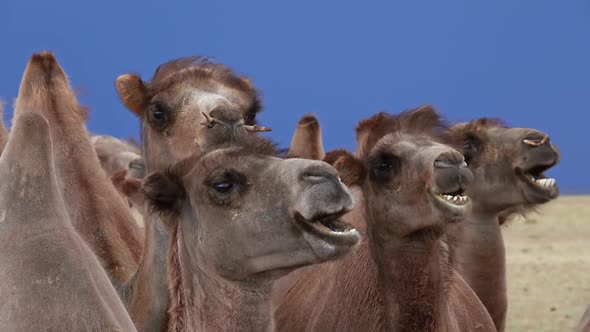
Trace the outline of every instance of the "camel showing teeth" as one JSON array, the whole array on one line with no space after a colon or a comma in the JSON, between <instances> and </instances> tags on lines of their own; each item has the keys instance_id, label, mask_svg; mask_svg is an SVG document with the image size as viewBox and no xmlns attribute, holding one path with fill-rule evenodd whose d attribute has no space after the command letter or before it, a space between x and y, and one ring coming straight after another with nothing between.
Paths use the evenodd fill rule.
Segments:
<instances>
[{"instance_id":1,"label":"camel showing teeth","mask_svg":"<svg viewBox=\"0 0 590 332\"><path fill-rule=\"evenodd\" d=\"M542 187L549 188L555 186L556 180L553 178L544 178L546 179L542 179L534 180L533 182Z\"/></svg>"}]
</instances>

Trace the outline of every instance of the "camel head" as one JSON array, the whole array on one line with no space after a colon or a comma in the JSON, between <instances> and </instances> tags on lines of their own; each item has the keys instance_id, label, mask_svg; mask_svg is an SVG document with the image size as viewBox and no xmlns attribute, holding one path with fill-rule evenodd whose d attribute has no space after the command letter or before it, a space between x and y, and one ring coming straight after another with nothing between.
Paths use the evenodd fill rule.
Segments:
<instances>
[{"instance_id":1,"label":"camel head","mask_svg":"<svg viewBox=\"0 0 590 332\"><path fill-rule=\"evenodd\" d=\"M247 78L237 76L228 68L220 64L213 63L203 57L190 57L174 60L158 66L150 82L143 81L137 74L127 74L117 77L116 87L123 104L139 117L142 123L142 142L148 170L161 170L203 149L206 139L207 128L221 123L211 122L211 118L219 117L219 113L233 113L237 124L249 127L253 131L264 131L266 128L256 127L256 116L261 107L257 91Z\"/></svg>"},{"instance_id":2,"label":"camel head","mask_svg":"<svg viewBox=\"0 0 590 332\"><path fill-rule=\"evenodd\" d=\"M115 173L123 170L127 170L128 176L139 179L145 178L145 167L143 159L141 155L141 149L135 142L130 140L126 141L118 139L114 137L106 135L93 135L91 140L102 167L109 177Z\"/></svg>"},{"instance_id":3,"label":"camel head","mask_svg":"<svg viewBox=\"0 0 590 332\"><path fill-rule=\"evenodd\" d=\"M164 218L171 229L177 229L180 238L184 244L185 259L194 268L199 267L229 280L239 280L264 276L274 278L282 275L298 267L335 259L349 252L361 240L358 231L351 226L342 222L340 218L352 208L352 198L346 186L340 181L337 171L325 162L295 158L287 159L276 158L274 145L257 135L247 135L240 140L224 146L212 147L208 151L182 161L167 171L160 171L150 174L144 181L143 190L151 210L169 216Z\"/></svg>"},{"instance_id":4,"label":"camel head","mask_svg":"<svg viewBox=\"0 0 590 332\"><path fill-rule=\"evenodd\" d=\"M521 206L528 206L544 203L555 198L559 195L559 190L554 179L545 177L544 172L559 163L559 154L557 148L551 143L548 135L535 129L525 128L509 128L498 120L484 118L467 123L461 123L452 127L450 136L452 143L460 149L464 154L469 168L473 173L475 180L468 193L474 199L474 209L498 212L505 209L514 210Z\"/></svg>"},{"instance_id":5,"label":"camel head","mask_svg":"<svg viewBox=\"0 0 590 332\"><path fill-rule=\"evenodd\" d=\"M420 108L394 115L380 113L360 123L357 128L357 155L353 156L342 151L331 152L326 156L340 171L345 182L362 186L366 219L379 235L388 238L416 238L412 236L442 230L445 225L463 220L470 209L470 200L464 193L472 177L460 153L448 146L441 143L445 127L438 114L428 105Z\"/></svg>"}]
</instances>

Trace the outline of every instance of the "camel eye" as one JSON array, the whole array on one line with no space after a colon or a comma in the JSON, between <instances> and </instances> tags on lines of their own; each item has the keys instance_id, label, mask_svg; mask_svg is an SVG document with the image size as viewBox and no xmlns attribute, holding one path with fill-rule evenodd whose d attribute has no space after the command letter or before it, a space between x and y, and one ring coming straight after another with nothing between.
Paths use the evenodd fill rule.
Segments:
<instances>
[{"instance_id":1,"label":"camel eye","mask_svg":"<svg viewBox=\"0 0 590 332\"><path fill-rule=\"evenodd\" d=\"M157 103L153 105L152 106L149 111L149 118L150 122L156 126L161 127L163 127L166 123L168 119L168 110L162 105L158 103Z\"/></svg>"},{"instance_id":2,"label":"camel eye","mask_svg":"<svg viewBox=\"0 0 590 332\"><path fill-rule=\"evenodd\" d=\"M221 194L225 194L232 190L234 186L232 183L224 182L220 182L218 183L214 183L213 185L213 189L217 192Z\"/></svg>"},{"instance_id":3,"label":"camel eye","mask_svg":"<svg viewBox=\"0 0 590 332\"><path fill-rule=\"evenodd\" d=\"M382 163L377 166L377 171L382 172L386 172L390 170L393 166L391 164L387 163Z\"/></svg>"},{"instance_id":4,"label":"camel eye","mask_svg":"<svg viewBox=\"0 0 590 332\"><path fill-rule=\"evenodd\" d=\"M470 164L473 159L475 158L478 152L480 144L478 139L474 137L468 137L465 141L463 147L463 153L465 160L466 164Z\"/></svg>"},{"instance_id":5,"label":"camel eye","mask_svg":"<svg viewBox=\"0 0 590 332\"><path fill-rule=\"evenodd\" d=\"M383 153L373 160L373 178L379 181L387 181L392 177L396 170L399 165L400 161L398 157L390 153Z\"/></svg>"},{"instance_id":6,"label":"camel eye","mask_svg":"<svg viewBox=\"0 0 590 332\"><path fill-rule=\"evenodd\" d=\"M224 170L220 170L213 173L210 179L207 183L208 190L211 196L210 197L215 202L219 204L232 204L240 195L245 193L248 188L248 184L244 175L232 169L226 169Z\"/></svg>"},{"instance_id":7,"label":"camel eye","mask_svg":"<svg viewBox=\"0 0 590 332\"><path fill-rule=\"evenodd\" d=\"M165 113L161 111L155 111L153 112L152 113L152 119L156 121L161 121L165 119L166 117Z\"/></svg>"}]
</instances>

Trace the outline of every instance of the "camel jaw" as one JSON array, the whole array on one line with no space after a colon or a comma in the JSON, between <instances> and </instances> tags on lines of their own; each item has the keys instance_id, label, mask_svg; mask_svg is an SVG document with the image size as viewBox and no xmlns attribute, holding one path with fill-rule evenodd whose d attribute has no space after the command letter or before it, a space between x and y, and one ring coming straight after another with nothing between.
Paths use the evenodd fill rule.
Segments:
<instances>
[{"instance_id":1,"label":"camel jaw","mask_svg":"<svg viewBox=\"0 0 590 332\"><path fill-rule=\"evenodd\" d=\"M347 253L360 242L361 236L357 229L341 220L341 217L349 211L343 210L336 213L318 216L309 220L305 218L299 213L295 213L294 219L296 224L303 232L304 236L318 257L323 260L328 260L337 258Z\"/></svg>"},{"instance_id":2,"label":"camel jaw","mask_svg":"<svg viewBox=\"0 0 590 332\"><path fill-rule=\"evenodd\" d=\"M527 196L532 197L535 201L530 203L542 203L553 199L559 196L559 189L555 178L546 178L543 172L547 167L534 170L525 171L521 169L516 169L517 176L524 185L523 191L525 189Z\"/></svg>"},{"instance_id":3,"label":"camel jaw","mask_svg":"<svg viewBox=\"0 0 590 332\"><path fill-rule=\"evenodd\" d=\"M456 222L460 221L465 214L470 210L471 206L471 201L470 197L466 195L462 192L450 193L440 192L436 192L429 187L428 191L433 198L435 205L441 210L451 213L453 217L451 222Z\"/></svg>"}]
</instances>

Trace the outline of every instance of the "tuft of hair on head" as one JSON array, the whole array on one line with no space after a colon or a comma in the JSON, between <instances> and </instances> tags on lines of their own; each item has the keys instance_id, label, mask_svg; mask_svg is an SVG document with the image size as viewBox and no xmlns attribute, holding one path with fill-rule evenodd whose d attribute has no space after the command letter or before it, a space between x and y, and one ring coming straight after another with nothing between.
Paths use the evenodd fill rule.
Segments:
<instances>
[{"instance_id":1,"label":"tuft of hair on head","mask_svg":"<svg viewBox=\"0 0 590 332\"><path fill-rule=\"evenodd\" d=\"M155 71L150 81L153 83L161 82L169 78L176 73L185 69L188 69L192 67L206 67L209 65L214 65L211 58L203 56L196 55L194 56L190 56L174 59L164 63L158 66Z\"/></svg>"},{"instance_id":2,"label":"tuft of hair on head","mask_svg":"<svg viewBox=\"0 0 590 332\"><path fill-rule=\"evenodd\" d=\"M367 170L363 162L344 149L337 149L327 153L324 161L334 166L334 167L339 173L339 175L343 183L349 187L357 187L363 184L367 175Z\"/></svg>"},{"instance_id":3,"label":"tuft of hair on head","mask_svg":"<svg viewBox=\"0 0 590 332\"><path fill-rule=\"evenodd\" d=\"M484 117L468 122L458 123L449 128L444 138L445 142L457 149L461 150L466 139L473 138L477 138L478 141L485 142L487 137L485 131L490 128L498 127L503 128L507 128L506 123L501 119Z\"/></svg>"},{"instance_id":4,"label":"tuft of hair on head","mask_svg":"<svg viewBox=\"0 0 590 332\"><path fill-rule=\"evenodd\" d=\"M357 144L362 155L369 151L380 139L386 135L393 133L404 133L426 135L437 140L442 139L449 126L445 120L429 105L424 105L419 107L402 112L396 115L381 112L368 119L361 121L356 128L356 132Z\"/></svg>"}]
</instances>

